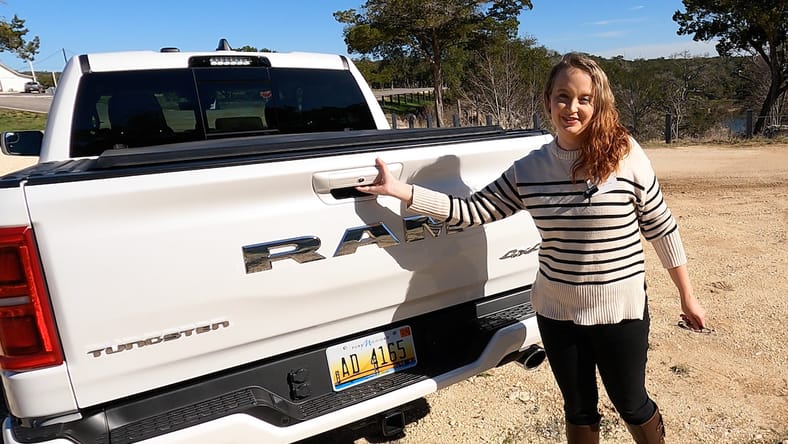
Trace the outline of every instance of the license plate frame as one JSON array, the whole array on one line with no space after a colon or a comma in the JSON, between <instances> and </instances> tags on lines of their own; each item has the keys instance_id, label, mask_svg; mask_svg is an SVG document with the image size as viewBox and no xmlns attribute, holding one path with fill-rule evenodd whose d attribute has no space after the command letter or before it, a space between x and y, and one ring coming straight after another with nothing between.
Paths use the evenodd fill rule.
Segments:
<instances>
[{"instance_id":1,"label":"license plate frame","mask_svg":"<svg viewBox=\"0 0 788 444\"><path fill-rule=\"evenodd\" d=\"M338 392L368 381L413 367L418 363L412 330L410 326L406 325L387 330L377 332L326 348L326 358L333 390Z\"/></svg>"}]
</instances>

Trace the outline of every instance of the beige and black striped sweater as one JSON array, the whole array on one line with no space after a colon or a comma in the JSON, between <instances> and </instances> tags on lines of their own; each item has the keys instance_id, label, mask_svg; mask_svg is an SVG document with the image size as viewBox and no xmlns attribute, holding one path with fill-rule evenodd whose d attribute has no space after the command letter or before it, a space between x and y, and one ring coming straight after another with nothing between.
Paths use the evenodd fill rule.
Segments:
<instances>
[{"instance_id":1,"label":"beige and black striped sweater","mask_svg":"<svg viewBox=\"0 0 788 444\"><path fill-rule=\"evenodd\" d=\"M586 182L572 183L570 176L571 167L580 152L561 150L554 141L518 160L494 182L467 198L457 198L415 185L410 210L459 226L471 226L500 220L520 210L527 210L534 220L542 239L539 255L539 270L532 291L533 306L538 313L551 319L570 320L581 325L609 324L628 319L642 319L645 302L645 268L641 235L653 244L664 268L672 268L686 263L686 257L676 223L664 201L659 185L650 162L642 148L633 139L631 152L620 164L615 174L589 196Z\"/></svg>"}]
</instances>

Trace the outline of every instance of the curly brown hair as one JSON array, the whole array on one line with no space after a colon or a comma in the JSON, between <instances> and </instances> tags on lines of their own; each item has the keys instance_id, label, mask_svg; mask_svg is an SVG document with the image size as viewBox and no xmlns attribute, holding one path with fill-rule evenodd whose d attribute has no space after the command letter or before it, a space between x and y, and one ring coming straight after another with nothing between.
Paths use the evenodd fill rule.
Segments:
<instances>
[{"instance_id":1,"label":"curly brown hair","mask_svg":"<svg viewBox=\"0 0 788 444\"><path fill-rule=\"evenodd\" d=\"M592 98L594 109L588 128L584 132L584 141L580 148L581 154L572 166L572 181L576 180L578 176L583 176L595 181L603 181L615 172L620 162L629 152L631 148L630 138L626 129L619 121L619 115L615 106L615 99L606 74L596 62L583 54L575 53L567 53L558 63L553 66L545 86L543 95L547 114L550 115L550 97L555 79L562 70L573 68L579 69L590 75L594 89Z\"/></svg>"}]
</instances>

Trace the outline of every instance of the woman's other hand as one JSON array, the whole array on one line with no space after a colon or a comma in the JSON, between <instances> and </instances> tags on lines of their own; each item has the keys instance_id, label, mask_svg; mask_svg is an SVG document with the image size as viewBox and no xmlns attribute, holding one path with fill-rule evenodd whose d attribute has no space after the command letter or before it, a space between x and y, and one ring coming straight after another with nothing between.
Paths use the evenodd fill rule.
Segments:
<instances>
[{"instance_id":1,"label":"woman's other hand","mask_svg":"<svg viewBox=\"0 0 788 444\"><path fill-rule=\"evenodd\" d=\"M681 306L685 321L692 330L703 330L706 326L706 312L705 310L693 295L682 295L681 300Z\"/></svg>"},{"instance_id":2,"label":"woman's other hand","mask_svg":"<svg viewBox=\"0 0 788 444\"><path fill-rule=\"evenodd\" d=\"M694 295L688 272L687 264L668 269L669 275L679 291L682 312L689 327L696 331L706 327L706 312Z\"/></svg>"}]
</instances>

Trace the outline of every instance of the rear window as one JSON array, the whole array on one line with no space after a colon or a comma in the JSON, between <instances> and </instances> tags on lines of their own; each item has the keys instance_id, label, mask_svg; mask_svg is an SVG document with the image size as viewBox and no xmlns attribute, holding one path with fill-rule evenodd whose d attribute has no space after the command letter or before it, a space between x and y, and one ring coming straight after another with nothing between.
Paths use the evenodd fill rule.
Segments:
<instances>
[{"instance_id":1,"label":"rear window","mask_svg":"<svg viewBox=\"0 0 788 444\"><path fill-rule=\"evenodd\" d=\"M237 136L375 129L374 119L355 80L349 71L255 67L232 67L228 68L196 68L173 70L90 73L83 75L75 108L71 136L71 155L75 157L100 155L106 149L138 147Z\"/></svg>"}]
</instances>

